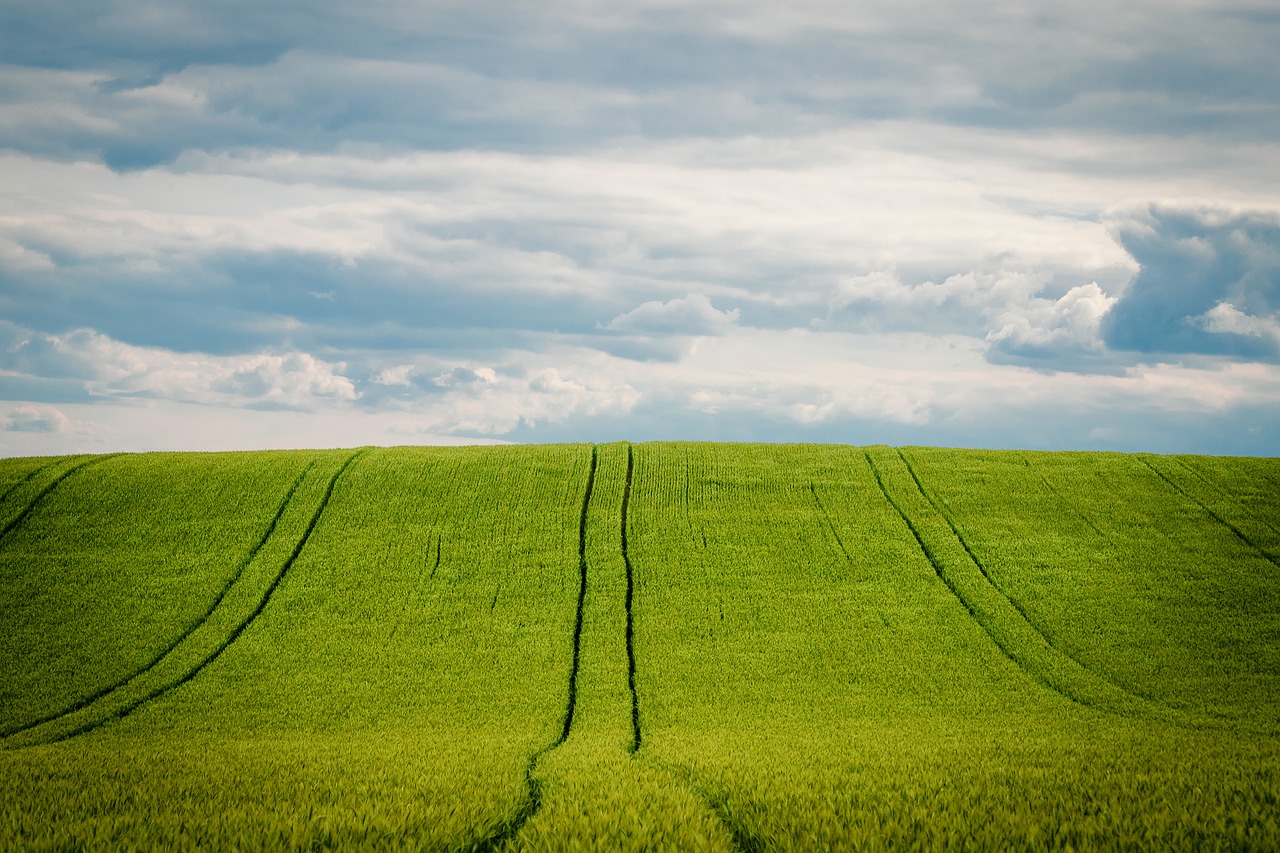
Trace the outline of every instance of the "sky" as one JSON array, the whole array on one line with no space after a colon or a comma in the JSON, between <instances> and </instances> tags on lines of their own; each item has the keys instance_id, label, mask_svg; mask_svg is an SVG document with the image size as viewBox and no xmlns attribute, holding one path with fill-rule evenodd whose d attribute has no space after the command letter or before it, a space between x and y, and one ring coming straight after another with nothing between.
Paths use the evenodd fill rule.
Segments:
<instances>
[{"instance_id":1,"label":"sky","mask_svg":"<svg viewBox=\"0 0 1280 853\"><path fill-rule=\"evenodd\" d=\"M1280 455L1280 9L1274 1L794 0L578 0L423 2L419 0L8 0L0 6L0 454L675 439Z\"/></svg>"}]
</instances>

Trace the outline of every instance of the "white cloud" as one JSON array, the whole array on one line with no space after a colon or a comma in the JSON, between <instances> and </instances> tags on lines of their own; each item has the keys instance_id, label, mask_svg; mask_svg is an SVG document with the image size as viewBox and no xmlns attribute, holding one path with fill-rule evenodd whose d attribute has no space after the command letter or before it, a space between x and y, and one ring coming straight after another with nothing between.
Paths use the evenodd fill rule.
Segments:
<instances>
[{"instance_id":1,"label":"white cloud","mask_svg":"<svg viewBox=\"0 0 1280 853\"><path fill-rule=\"evenodd\" d=\"M89 329L78 329L62 335L31 334L14 344L3 357L3 364L18 376L75 379L91 394L108 397L142 396L226 406L276 406L305 409L324 401L351 402L358 396L351 380L341 374L345 364L331 364L301 352L231 356L212 356L196 353L177 353L159 348L131 346Z\"/></svg>"},{"instance_id":2,"label":"white cloud","mask_svg":"<svg viewBox=\"0 0 1280 853\"><path fill-rule=\"evenodd\" d=\"M403 364L381 370L370 380L375 384L390 386L412 386L410 378L416 366L412 364Z\"/></svg>"},{"instance_id":3,"label":"white cloud","mask_svg":"<svg viewBox=\"0 0 1280 853\"><path fill-rule=\"evenodd\" d=\"M179 170L157 168L120 176L93 165L52 163L12 154L0 159L0 167L20 178L13 197L26 196L0 223L0 235L20 246L52 246L79 258L148 257L164 264L217 251L299 251L350 261L374 258L426 274L467 265L482 277L487 270L521 273L510 278L544 292L553 287L590 293L611 282L667 289L667 299L687 295L692 280L704 296L762 290L762 283L785 269L834 278L845 270L928 260L957 269L980 269L1000 254L1005 264L1094 269L1128 263L1101 224L1021 212L984 197L1003 186L1047 210L1078 206L1082 187L1044 175L1042 163L1011 160L978 172L950 161L946 152L902 153L908 137L931 130L902 124L807 139L648 144L555 157L494 152L434 152L386 158L257 151L241 156L192 154ZM519 247L506 244L499 235L515 227L525 233Z\"/></svg>"},{"instance_id":4,"label":"white cloud","mask_svg":"<svg viewBox=\"0 0 1280 853\"><path fill-rule=\"evenodd\" d=\"M473 385L491 385L498 381L497 373L493 368L486 366L471 367L467 366L459 366L435 375L431 380L433 385L444 388Z\"/></svg>"},{"instance_id":5,"label":"white cloud","mask_svg":"<svg viewBox=\"0 0 1280 853\"><path fill-rule=\"evenodd\" d=\"M1087 420L1105 412L1125 413L1134 420L1158 420L1172 413L1217 413L1240 405L1280 405L1280 366L1209 361L1199 366L1165 364L1137 365L1108 374L1044 372L1013 365L993 365L985 360L986 347L980 339L958 336L745 330L707 341L695 356L680 365L648 365L644 377L630 379L645 397L735 420L735 414L798 423L875 422L929 427L939 432L956 423L984 424L989 435L1001 435L1004 446L1016 446L1024 439L1002 431L998 421L1013 412L1030 413L1037 419L1061 418L1065 424ZM1071 305L1089 297L1087 285Z\"/></svg>"},{"instance_id":6,"label":"white cloud","mask_svg":"<svg viewBox=\"0 0 1280 853\"><path fill-rule=\"evenodd\" d=\"M599 353L584 356L572 367L542 367L525 376L498 373L489 368L458 366L441 375L449 377L445 393L418 400L409 405L410 415L398 419L394 428L397 434L412 435L427 433L458 435L503 436L521 427L533 428L543 423L560 423L574 417L625 416L639 400L640 394L631 385L591 369L591 362L599 362ZM471 376L470 380L458 381L462 376ZM528 361L538 361L537 355Z\"/></svg>"},{"instance_id":7,"label":"white cloud","mask_svg":"<svg viewBox=\"0 0 1280 853\"><path fill-rule=\"evenodd\" d=\"M1008 352L1053 354L1064 351L1100 352L1104 348L1100 336L1100 325L1102 318L1116 302L1116 297L1106 294L1095 282L1074 287L1057 300L1038 298L1012 306L996 316L997 327L988 333L986 339L995 346Z\"/></svg>"},{"instance_id":8,"label":"white cloud","mask_svg":"<svg viewBox=\"0 0 1280 853\"><path fill-rule=\"evenodd\" d=\"M54 433L64 434L70 432L72 428L71 420L56 407L44 405L22 405L11 410L0 423L0 428L10 431L21 432Z\"/></svg>"},{"instance_id":9,"label":"white cloud","mask_svg":"<svg viewBox=\"0 0 1280 853\"><path fill-rule=\"evenodd\" d=\"M704 294L692 294L665 302L655 300L646 302L608 322L603 328L615 331L644 334L669 334L699 336L723 334L739 321L740 311L736 309L724 311L715 308L710 299Z\"/></svg>"},{"instance_id":10,"label":"white cloud","mask_svg":"<svg viewBox=\"0 0 1280 853\"><path fill-rule=\"evenodd\" d=\"M72 422L72 429L60 433L0 431L0 456L18 456L121 451L303 449L373 445L432 444L444 445L501 443L499 439L471 436L459 437L437 433L396 431L402 417L394 413L369 412L356 408L333 408L316 411L278 409L260 410L137 398L111 398L88 403L62 404L58 407ZM0 423L5 423L15 410L32 405L0 401Z\"/></svg>"},{"instance_id":11,"label":"white cloud","mask_svg":"<svg viewBox=\"0 0 1280 853\"><path fill-rule=\"evenodd\" d=\"M840 282L830 303L829 314L834 315L851 308L890 309L916 316L944 308L957 309L977 315L986 314L1015 302L1023 302L1045 286L1045 276L1007 270L996 273L966 272L950 276L939 282L927 281L917 284L908 284L902 281L896 270L890 269L846 278Z\"/></svg>"},{"instance_id":12,"label":"white cloud","mask_svg":"<svg viewBox=\"0 0 1280 853\"><path fill-rule=\"evenodd\" d=\"M32 249L21 244L15 239L0 235L0 268L6 268L16 271L51 271L55 266L52 260L46 253ZM4 219L0 217L0 228L5 227Z\"/></svg>"},{"instance_id":13,"label":"white cloud","mask_svg":"<svg viewBox=\"0 0 1280 853\"><path fill-rule=\"evenodd\" d=\"M1256 316L1244 313L1228 302L1221 302L1200 317L1193 319L1208 332L1242 335L1252 337L1270 338L1280 346L1280 319L1275 316Z\"/></svg>"},{"instance_id":14,"label":"white cloud","mask_svg":"<svg viewBox=\"0 0 1280 853\"><path fill-rule=\"evenodd\" d=\"M990 346L988 354L993 360L1014 361L1046 369L1069 370L1082 369L1097 370L1120 366L1109 362L1101 334L1101 321L1117 300L1095 282L1071 287L1063 293L1046 275L1006 270L995 273L972 272L951 276L939 282L927 281L917 284L906 283L892 268L841 280L830 300L827 320L814 323L814 329L848 329L867 331L902 329L945 331L983 338ZM1051 287L1059 290L1060 296L1044 295Z\"/></svg>"},{"instance_id":15,"label":"white cloud","mask_svg":"<svg viewBox=\"0 0 1280 853\"><path fill-rule=\"evenodd\" d=\"M417 366L405 374L404 395L363 401L310 394L305 408L261 413L248 410L264 387L200 391L139 380L138 387L167 388L173 393L106 397L94 405L60 404L58 409L94 428L96 433L45 433L48 447L129 448L148 437L153 447L203 449L249 446L279 446L283 425L328 446L486 438L631 438L740 438L910 443L932 435L932 443L974 444L978 435L994 446L1150 447L1162 424L1213 417L1232 424L1257 407L1280 407L1280 366L1205 361L1199 365L1137 365L1108 374L1050 373L985 361L986 343L968 336L768 330L734 327L678 362L641 363L584 347L504 351L487 363L456 361L424 353L392 364ZM29 450L37 433L5 433L0 452ZM163 423L178 432L162 438L147 424L152 411L166 412ZM1176 432L1165 435L1165 449L1185 449ZM1248 420L1223 438L1244 441ZM209 425L230 425L237 416L243 420L224 434ZM127 431L131 422L139 423L137 436Z\"/></svg>"},{"instance_id":16,"label":"white cloud","mask_svg":"<svg viewBox=\"0 0 1280 853\"><path fill-rule=\"evenodd\" d=\"M179 393L201 385L203 379L209 389L250 399L257 403L265 402L290 406L305 406L319 398L331 398L337 400L354 400L357 396L352 381L341 374L346 364L327 364L306 353L291 353L283 355L258 355L241 358L222 358L198 364L195 383L186 384L180 381L177 386ZM185 381L190 374L183 372L180 377Z\"/></svg>"}]
</instances>

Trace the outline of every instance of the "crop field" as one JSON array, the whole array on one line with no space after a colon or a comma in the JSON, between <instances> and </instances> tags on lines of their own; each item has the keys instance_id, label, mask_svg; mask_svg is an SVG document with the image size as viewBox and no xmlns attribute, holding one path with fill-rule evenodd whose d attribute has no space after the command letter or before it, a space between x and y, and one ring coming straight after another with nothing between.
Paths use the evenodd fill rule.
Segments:
<instances>
[{"instance_id":1,"label":"crop field","mask_svg":"<svg viewBox=\"0 0 1280 853\"><path fill-rule=\"evenodd\" d=\"M625 850L1022 849L1280 849L1280 459L801 445L622 444L87 456L0 460L0 850L267 849Z\"/></svg>"}]
</instances>

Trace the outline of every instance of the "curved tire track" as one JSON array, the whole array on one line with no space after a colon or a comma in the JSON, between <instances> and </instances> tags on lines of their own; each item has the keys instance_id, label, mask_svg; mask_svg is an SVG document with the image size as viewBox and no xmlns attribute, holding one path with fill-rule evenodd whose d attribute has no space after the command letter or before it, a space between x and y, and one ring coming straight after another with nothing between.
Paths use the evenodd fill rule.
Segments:
<instances>
[{"instance_id":1,"label":"curved tire track","mask_svg":"<svg viewBox=\"0 0 1280 853\"><path fill-rule=\"evenodd\" d=\"M901 450L897 448L896 453L908 472L918 492L923 496L935 513L945 521L955 539L959 542L968 558L978 569L984 579L1004 600L1008 602L1029 625L1052 647L1053 643L1035 623L1020 602L1005 592L990 574L985 564L973 550L951 517L924 487L914 468ZM1068 653L1061 652L1074 660ZM1077 664L1084 666L1076 659Z\"/></svg>"},{"instance_id":2,"label":"curved tire track","mask_svg":"<svg viewBox=\"0 0 1280 853\"><path fill-rule=\"evenodd\" d=\"M1241 542L1260 556L1274 567L1280 570L1280 560L1270 554L1233 523L1225 518L1203 501L1179 484L1172 478L1158 468L1144 455L1137 455L1138 460L1162 481L1185 499L1195 505L1220 525L1228 530Z\"/></svg>"},{"instance_id":3,"label":"curved tire track","mask_svg":"<svg viewBox=\"0 0 1280 853\"><path fill-rule=\"evenodd\" d=\"M714 792L697 782L694 769L688 766L672 764L662 760L648 759L647 764L671 777L677 785L685 787L701 800L722 826L728 838L730 849L738 853L757 853L768 848L766 841L752 832L734 815L732 807L723 792Z\"/></svg>"},{"instance_id":4,"label":"curved tire track","mask_svg":"<svg viewBox=\"0 0 1280 853\"><path fill-rule=\"evenodd\" d=\"M808 488L828 528L845 559L847 565L852 566L854 561L836 527L833 518L817 493L815 484L811 481Z\"/></svg>"},{"instance_id":5,"label":"curved tire track","mask_svg":"<svg viewBox=\"0 0 1280 853\"><path fill-rule=\"evenodd\" d=\"M565 712L560 733L555 740L533 753L526 764L524 778L525 796L513 815L497 826L493 833L471 845L471 849L482 851L496 851L506 848L524 826L541 809L541 783L536 776L539 760L566 742L571 731L577 699L577 680L581 655L581 642L587 586L587 527L588 513L593 492L598 462L598 448L592 444L589 470L580 515L578 554L579 560L579 586L572 642L572 653Z\"/></svg>"},{"instance_id":6,"label":"curved tire track","mask_svg":"<svg viewBox=\"0 0 1280 853\"><path fill-rule=\"evenodd\" d=\"M1235 504L1261 524L1269 528L1274 532L1280 532L1276 519L1261 516L1253 512L1252 506L1244 501L1228 489L1216 482L1209 476L1195 468L1180 457L1169 457L1177 466L1205 485L1209 489Z\"/></svg>"},{"instance_id":7,"label":"curved tire track","mask_svg":"<svg viewBox=\"0 0 1280 853\"><path fill-rule=\"evenodd\" d=\"M206 623L234 586L271 536L299 486L316 462L312 461L307 465L288 490L275 515L262 535L204 611L169 644L146 663L125 676L91 693L56 711L0 732L0 740L60 719L83 709L117 690L121 689L154 669L201 626Z\"/></svg>"},{"instance_id":8,"label":"curved tire track","mask_svg":"<svg viewBox=\"0 0 1280 853\"><path fill-rule=\"evenodd\" d=\"M726 800L713 798L703 792L702 797L710 809L717 817L729 832L734 850L744 853L760 853L768 848L765 841L751 832L739 821L734 818L730 806Z\"/></svg>"},{"instance_id":9,"label":"curved tire track","mask_svg":"<svg viewBox=\"0 0 1280 853\"><path fill-rule=\"evenodd\" d=\"M924 487L913 466L900 449L896 452L909 473L916 488L937 514L945 520L953 535L963 548L967 556L979 570L983 577L998 594L1014 608L1031 629L1052 649L1092 676L1142 702L1161 704L1156 700L1118 683L1105 675L1092 670L1068 651L1063 649L1048 636L1026 610L1022 604L1006 592L991 576L985 564L973 550L950 515ZM1042 480L1057 494L1047 479L1042 476Z\"/></svg>"},{"instance_id":10,"label":"curved tire track","mask_svg":"<svg viewBox=\"0 0 1280 853\"><path fill-rule=\"evenodd\" d=\"M121 453L94 455L85 460L72 465L56 477L29 501L20 512L0 529L0 541L27 519L39 504L64 481L73 474L88 467L122 455ZM33 477L51 466L43 466L31 475ZM28 477L24 482L32 478Z\"/></svg>"},{"instance_id":11,"label":"curved tire track","mask_svg":"<svg viewBox=\"0 0 1280 853\"><path fill-rule=\"evenodd\" d=\"M231 632L210 652L176 678L161 684L99 717L92 717L87 721L68 730L54 733L52 737L40 737L37 726L14 734L19 735L37 732L16 747L56 743L93 731L109 723L127 716L146 704L170 692L195 678L201 671L220 657L263 612L277 588L300 555L328 505L339 479L367 449L361 449L352 454L331 477L321 500L301 537L260 598L255 608L235 626ZM94 704L107 702L118 692L144 674L138 673L114 689L103 693L95 702L89 702L71 713L82 711L92 712ZM181 640L151 665L150 672L181 647ZM44 725L52 726L68 718L69 714L47 721ZM278 515L269 529L274 530Z\"/></svg>"},{"instance_id":12,"label":"curved tire track","mask_svg":"<svg viewBox=\"0 0 1280 853\"><path fill-rule=\"evenodd\" d=\"M636 659L634 645L634 618L633 614L634 572L628 549L628 514L632 485L634 465L632 445L628 444L627 451L627 465L624 490L621 508L621 551L625 568L626 582L625 605L625 645L628 661L628 682L631 704L632 741L627 752L633 755L641 748L641 734L639 701L636 686Z\"/></svg>"},{"instance_id":13,"label":"curved tire track","mask_svg":"<svg viewBox=\"0 0 1280 853\"><path fill-rule=\"evenodd\" d=\"M32 470L5 490L3 494L0 494L0 504L3 504L13 492L17 490L45 472L76 457L76 455L56 457Z\"/></svg>"},{"instance_id":14,"label":"curved tire track","mask_svg":"<svg viewBox=\"0 0 1280 853\"><path fill-rule=\"evenodd\" d=\"M1046 474L1038 467L1035 471L1041 482L1059 503L1070 508L1093 532L1101 540L1111 542L1110 535L1101 530L1094 521L1076 507L1071 504L1051 482ZM1024 455L1020 455L1025 468L1032 469L1031 461Z\"/></svg>"},{"instance_id":15,"label":"curved tire track","mask_svg":"<svg viewBox=\"0 0 1280 853\"><path fill-rule=\"evenodd\" d=\"M924 501L946 524L976 573L971 579L965 580L963 569L954 573L930 543L924 532L886 485L882 473L867 450L864 457L884 497L908 528L938 577L1005 656L1036 682L1077 704L1127 716L1155 717L1187 725L1203 725L1211 723L1149 700L1118 685L1086 667L1073 657L1055 646L1026 616L1025 612L996 586L951 521L929 497L899 450L898 455Z\"/></svg>"}]
</instances>

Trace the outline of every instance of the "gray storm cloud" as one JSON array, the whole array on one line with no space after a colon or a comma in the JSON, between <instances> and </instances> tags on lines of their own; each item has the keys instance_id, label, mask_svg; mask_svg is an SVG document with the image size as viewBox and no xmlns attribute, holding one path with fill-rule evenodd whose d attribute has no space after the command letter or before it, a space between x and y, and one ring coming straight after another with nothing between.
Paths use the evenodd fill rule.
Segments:
<instances>
[{"instance_id":1,"label":"gray storm cloud","mask_svg":"<svg viewBox=\"0 0 1280 853\"><path fill-rule=\"evenodd\" d=\"M1103 337L1110 348L1151 353L1200 353L1275 360L1280 357L1280 345L1273 331L1280 322L1280 213L1237 211L1218 209L1154 207L1117 225L1117 238L1140 265L1139 273L1103 320Z\"/></svg>"}]
</instances>

